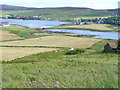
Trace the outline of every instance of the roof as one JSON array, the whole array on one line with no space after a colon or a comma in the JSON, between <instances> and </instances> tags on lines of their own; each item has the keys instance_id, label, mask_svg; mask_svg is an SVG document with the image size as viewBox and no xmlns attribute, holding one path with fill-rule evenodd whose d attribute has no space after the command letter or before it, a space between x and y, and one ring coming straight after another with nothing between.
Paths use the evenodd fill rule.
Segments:
<instances>
[{"instance_id":1,"label":"roof","mask_svg":"<svg viewBox=\"0 0 120 90\"><path fill-rule=\"evenodd\" d=\"M110 47L115 48L117 48L118 47L118 43L109 43Z\"/></svg>"}]
</instances>

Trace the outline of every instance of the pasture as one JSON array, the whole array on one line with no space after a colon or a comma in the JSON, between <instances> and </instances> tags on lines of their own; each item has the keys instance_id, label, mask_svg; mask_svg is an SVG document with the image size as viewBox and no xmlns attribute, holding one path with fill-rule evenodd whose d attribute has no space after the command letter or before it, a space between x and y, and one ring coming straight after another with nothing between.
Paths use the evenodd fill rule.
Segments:
<instances>
[{"instance_id":1,"label":"pasture","mask_svg":"<svg viewBox=\"0 0 120 90\"><path fill-rule=\"evenodd\" d=\"M71 27L75 28L74 27L78 28L91 29L95 29L93 30L97 29L96 30L102 29L101 30L111 31L112 29L108 27L110 25L104 24L92 24L88 25L79 25L67 26L65 27Z\"/></svg>"},{"instance_id":2,"label":"pasture","mask_svg":"<svg viewBox=\"0 0 120 90\"><path fill-rule=\"evenodd\" d=\"M1 37L0 41L10 40L21 39L22 39L22 38L14 34L10 33L10 31L6 31L0 30L0 32L2 35L0 37Z\"/></svg>"},{"instance_id":3,"label":"pasture","mask_svg":"<svg viewBox=\"0 0 120 90\"><path fill-rule=\"evenodd\" d=\"M8 60L6 61L11 60L13 60L17 58L22 58L20 57L28 56L34 54L46 52L56 50L58 49L52 48L34 48L30 47L32 48L26 47L0 47L0 50L2 50L0 53L1 56L2 54L2 57L0 57L0 60L4 61Z\"/></svg>"},{"instance_id":4,"label":"pasture","mask_svg":"<svg viewBox=\"0 0 120 90\"><path fill-rule=\"evenodd\" d=\"M72 37L68 36L64 36L60 35L62 36L47 36L38 38L34 38L30 39L22 40L7 42L0 42L1 45L6 46L47 46L58 47L62 47L77 48L87 48L93 45L93 44L98 42L99 41L101 40L99 39L86 38Z\"/></svg>"},{"instance_id":5,"label":"pasture","mask_svg":"<svg viewBox=\"0 0 120 90\"><path fill-rule=\"evenodd\" d=\"M3 68L2 77L2 87L5 88L118 88L118 54L112 53L102 53L103 47L107 42L111 42L113 40L103 40L99 42L98 42L88 49L85 49L85 52L80 54L72 55L65 55L65 53L69 50L64 48L65 49L58 50L56 53L55 51L40 53L28 56L11 61L4 61L2 66ZM88 50L90 51L94 50L96 52L88 52Z\"/></svg>"},{"instance_id":6,"label":"pasture","mask_svg":"<svg viewBox=\"0 0 120 90\"><path fill-rule=\"evenodd\" d=\"M41 16L43 18L58 19L71 19L83 17L102 17L106 16L106 17L110 15L111 14L106 13L105 10L95 10L89 9L89 12L88 9L84 9L72 8L62 7L64 8L53 8L55 9L51 8L38 10L32 10L18 11L4 11L2 12L2 16L5 16L9 14L17 15L24 16L40 16L41 13L42 14L48 14L46 15Z\"/></svg>"},{"instance_id":7,"label":"pasture","mask_svg":"<svg viewBox=\"0 0 120 90\"><path fill-rule=\"evenodd\" d=\"M111 27L111 25L107 24L97 24L83 25L74 25L70 24L72 25L69 24L68 25L64 25L55 27L51 27L51 28L55 28L68 29L84 29L89 30L102 31L118 31L109 27Z\"/></svg>"},{"instance_id":8,"label":"pasture","mask_svg":"<svg viewBox=\"0 0 120 90\"><path fill-rule=\"evenodd\" d=\"M20 26L14 25L10 25L10 27L2 27L2 31L8 31L13 34L17 34L16 35L23 38L24 39L29 38L33 38L43 36L45 35L39 35L37 36L29 34L34 32L38 33L36 32L39 32L33 29Z\"/></svg>"}]
</instances>

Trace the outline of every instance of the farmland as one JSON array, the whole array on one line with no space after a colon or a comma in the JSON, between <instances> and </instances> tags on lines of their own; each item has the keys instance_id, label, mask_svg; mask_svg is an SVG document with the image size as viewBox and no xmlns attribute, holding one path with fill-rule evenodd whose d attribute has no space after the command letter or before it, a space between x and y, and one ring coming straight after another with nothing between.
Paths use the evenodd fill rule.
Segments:
<instances>
[{"instance_id":1,"label":"farmland","mask_svg":"<svg viewBox=\"0 0 120 90\"><path fill-rule=\"evenodd\" d=\"M2 38L1 41L9 40L22 39L22 38L16 35L11 33L8 31L4 31L0 30L0 33L2 33L1 38Z\"/></svg>"},{"instance_id":2,"label":"farmland","mask_svg":"<svg viewBox=\"0 0 120 90\"><path fill-rule=\"evenodd\" d=\"M32 55L21 58L11 61L3 62L3 87L8 88L118 88L118 54L106 53L102 53L103 47L106 43L107 42L113 42L113 40L102 40L87 49L85 49L85 52L80 54L72 55L65 55L65 53L69 50L66 48L64 48L57 51L58 52L54 51L42 53Z\"/></svg>"},{"instance_id":3,"label":"farmland","mask_svg":"<svg viewBox=\"0 0 120 90\"><path fill-rule=\"evenodd\" d=\"M40 37L40 36L34 36L34 35L30 35L29 33L33 33L33 32L39 32L34 30L30 28L22 27L23 26L11 25L10 27L2 27L2 31L9 31L10 33L15 34L18 36L24 39L27 39L27 38L35 38L35 37ZM41 36L42 36L42 35Z\"/></svg>"},{"instance_id":4,"label":"farmland","mask_svg":"<svg viewBox=\"0 0 120 90\"><path fill-rule=\"evenodd\" d=\"M109 31L107 32L114 31L118 31L109 27L113 27L111 25L107 24L97 24L83 25L74 25L70 24L72 25L68 24L68 25L64 25L55 27L50 27L52 28L56 28L60 29L58 28L63 29L84 29L96 31Z\"/></svg>"},{"instance_id":5,"label":"farmland","mask_svg":"<svg viewBox=\"0 0 120 90\"><path fill-rule=\"evenodd\" d=\"M28 48L22 47L0 47L0 48L2 51L2 53L0 53L2 56L0 59L0 60L4 61L5 60L13 60L17 58L19 58L30 55L39 53L44 52L52 51L53 50L58 50L54 48L55 49L51 48L32 48L26 47Z\"/></svg>"},{"instance_id":6,"label":"farmland","mask_svg":"<svg viewBox=\"0 0 120 90\"><path fill-rule=\"evenodd\" d=\"M110 14L105 12L105 10L97 10L91 9L77 8L67 7L63 7L61 8L50 8L38 10L32 10L18 11L3 11L2 14L4 16L11 14L15 15L26 16L39 16L43 18L58 19L71 19L83 17L105 17L110 16ZM47 15L44 15L45 14Z\"/></svg>"},{"instance_id":7,"label":"farmland","mask_svg":"<svg viewBox=\"0 0 120 90\"><path fill-rule=\"evenodd\" d=\"M12 25L11 27L3 27L3 31L11 31L9 32L15 34L19 37L23 37L23 40L17 40L13 41L9 40L5 40L0 42L1 47L0 49L3 49L3 52L0 52L3 54L2 69L2 87L5 88L118 88L118 54L116 53L105 53L103 52L104 48L104 45L109 42L115 42L115 40L108 40L98 39L75 37L60 35L47 36L41 35L36 36L28 33L35 33L39 31L37 31L32 29L19 26ZM79 48L82 52L82 49L84 52L78 54L72 55L66 55L65 53L69 51L70 47L75 49Z\"/></svg>"},{"instance_id":8,"label":"farmland","mask_svg":"<svg viewBox=\"0 0 120 90\"><path fill-rule=\"evenodd\" d=\"M101 40L99 39L98 39L84 38L86 39L77 37L63 36L46 36L44 37L37 38L22 40L17 41L5 42L0 42L0 44L2 44L4 46L47 46L62 47L77 48L85 48L89 47L95 43Z\"/></svg>"}]
</instances>

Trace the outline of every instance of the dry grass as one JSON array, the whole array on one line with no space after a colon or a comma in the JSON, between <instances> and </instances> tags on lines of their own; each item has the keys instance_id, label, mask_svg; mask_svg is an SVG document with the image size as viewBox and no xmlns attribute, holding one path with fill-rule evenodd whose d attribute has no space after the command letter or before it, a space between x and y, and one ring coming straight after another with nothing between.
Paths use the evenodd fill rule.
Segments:
<instances>
[{"instance_id":1,"label":"dry grass","mask_svg":"<svg viewBox=\"0 0 120 90\"><path fill-rule=\"evenodd\" d=\"M1 36L0 37L0 41L8 40L21 39L22 39L22 38L16 35L11 33L8 31L4 31L0 30Z\"/></svg>"},{"instance_id":2,"label":"dry grass","mask_svg":"<svg viewBox=\"0 0 120 90\"><path fill-rule=\"evenodd\" d=\"M0 60L4 61L5 60L12 60L18 58L19 58L30 55L38 53L51 51L54 50L58 50L54 48L30 48L26 47L28 48L24 47L25 48L21 47L23 48L19 47L0 47L0 50L2 50L2 52L0 52L0 55L2 55L2 57L0 57Z\"/></svg>"},{"instance_id":3,"label":"dry grass","mask_svg":"<svg viewBox=\"0 0 120 90\"><path fill-rule=\"evenodd\" d=\"M108 27L110 25L105 24L91 24L89 25L77 25L67 26L63 26L66 27L79 28L89 29L93 29L96 30L94 29L99 30L99 29L102 30L109 30L107 31L112 30L112 29Z\"/></svg>"},{"instance_id":4,"label":"dry grass","mask_svg":"<svg viewBox=\"0 0 120 90\"><path fill-rule=\"evenodd\" d=\"M5 42L1 42L0 44L8 46L50 46L59 47L63 47L78 48L85 48L89 47L95 43L99 41L100 41L100 39L96 39L86 38L73 37L67 36L44 36L46 37L37 38L22 40L17 41Z\"/></svg>"}]
</instances>

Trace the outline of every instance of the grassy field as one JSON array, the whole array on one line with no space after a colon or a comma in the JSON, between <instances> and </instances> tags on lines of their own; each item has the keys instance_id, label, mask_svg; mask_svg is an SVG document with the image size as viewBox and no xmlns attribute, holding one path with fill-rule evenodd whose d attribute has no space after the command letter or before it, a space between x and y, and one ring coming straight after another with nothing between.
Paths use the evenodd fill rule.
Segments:
<instances>
[{"instance_id":1,"label":"grassy field","mask_svg":"<svg viewBox=\"0 0 120 90\"><path fill-rule=\"evenodd\" d=\"M8 14L18 15L23 16L34 16L42 14L47 14L49 15L41 16L43 18L60 19L72 19L82 17L100 17L98 16L102 17L111 15L107 13L103 10L95 10L89 9L91 10L85 9L69 9L64 8L60 9L44 9L38 10L24 11L3 11L2 14L4 16Z\"/></svg>"},{"instance_id":2,"label":"grassy field","mask_svg":"<svg viewBox=\"0 0 120 90\"><path fill-rule=\"evenodd\" d=\"M10 31L4 31L0 30L0 33L2 33L1 37L0 35L1 39L0 41L10 40L21 39L22 39L22 38L14 34L10 33Z\"/></svg>"},{"instance_id":3,"label":"grassy field","mask_svg":"<svg viewBox=\"0 0 120 90\"><path fill-rule=\"evenodd\" d=\"M1 50L3 51L0 53L2 56L1 58L0 56L0 60L4 61L8 60L12 60L18 58L25 57L23 56L28 56L34 54L45 52L56 50L58 49L52 48L40 48L26 47L0 47L0 51Z\"/></svg>"},{"instance_id":4,"label":"grassy field","mask_svg":"<svg viewBox=\"0 0 120 90\"><path fill-rule=\"evenodd\" d=\"M5 88L118 88L118 54L116 53L103 53L104 45L109 42L113 42L116 40L107 40L97 39L85 38L66 36L62 35L52 36L47 36L43 37L31 35L29 33L37 32L35 30L18 26L13 25L10 27L5 27L4 26L3 31L10 31L10 33L13 33L26 40L6 41L1 41L0 44L4 46L5 47L0 47L0 49L3 49L3 52L0 53L0 55L3 54L2 69L2 87ZM73 47L74 48L79 48L85 52L79 54L71 55L66 55L64 54L70 50L68 49ZM59 48L59 50L58 51L57 47L65 47L63 48ZM11 60L9 61L4 61L6 60Z\"/></svg>"},{"instance_id":5,"label":"grassy field","mask_svg":"<svg viewBox=\"0 0 120 90\"><path fill-rule=\"evenodd\" d=\"M86 38L74 37L66 36L60 35L62 36L48 36L37 38L22 40L17 41L5 42L0 42L1 45L6 46L50 46L59 47L63 47L78 48L85 48L89 47L95 43L101 40L99 39Z\"/></svg>"},{"instance_id":6,"label":"grassy field","mask_svg":"<svg viewBox=\"0 0 120 90\"><path fill-rule=\"evenodd\" d=\"M8 14L14 14L15 15L19 13L29 12L31 11L2 11L0 18L1 17L5 17L10 15Z\"/></svg>"},{"instance_id":7,"label":"grassy field","mask_svg":"<svg viewBox=\"0 0 120 90\"><path fill-rule=\"evenodd\" d=\"M35 32L37 33L38 31L35 30L30 28L26 28L21 26L13 25L9 26L11 27L2 27L2 31L9 31L9 32L17 35L18 36L23 38L24 39L30 38L34 38L42 36L46 36L44 35L36 35L38 36L29 34Z\"/></svg>"},{"instance_id":8,"label":"grassy field","mask_svg":"<svg viewBox=\"0 0 120 90\"><path fill-rule=\"evenodd\" d=\"M2 82L4 88L118 88L118 54L112 53L103 53L103 46L108 42L113 42L113 40L104 40L100 41L89 48L88 49L84 49L85 51L84 53L73 55L65 55L65 53L69 50L66 48L61 49L56 52L56 51L47 52L28 56L11 61L3 62L3 67L2 74L3 80L2 78L3 84Z\"/></svg>"},{"instance_id":9,"label":"grassy field","mask_svg":"<svg viewBox=\"0 0 120 90\"><path fill-rule=\"evenodd\" d=\"M50 27L52 28L65 29L84 29L89 30L102 31L118 31L116 30L115 30L111 28L110 29L111 25L105 24L97 24L83 25L77 25L67 24L69 25L65 25L54 27Z\"/></svg>"}]
</instances>

